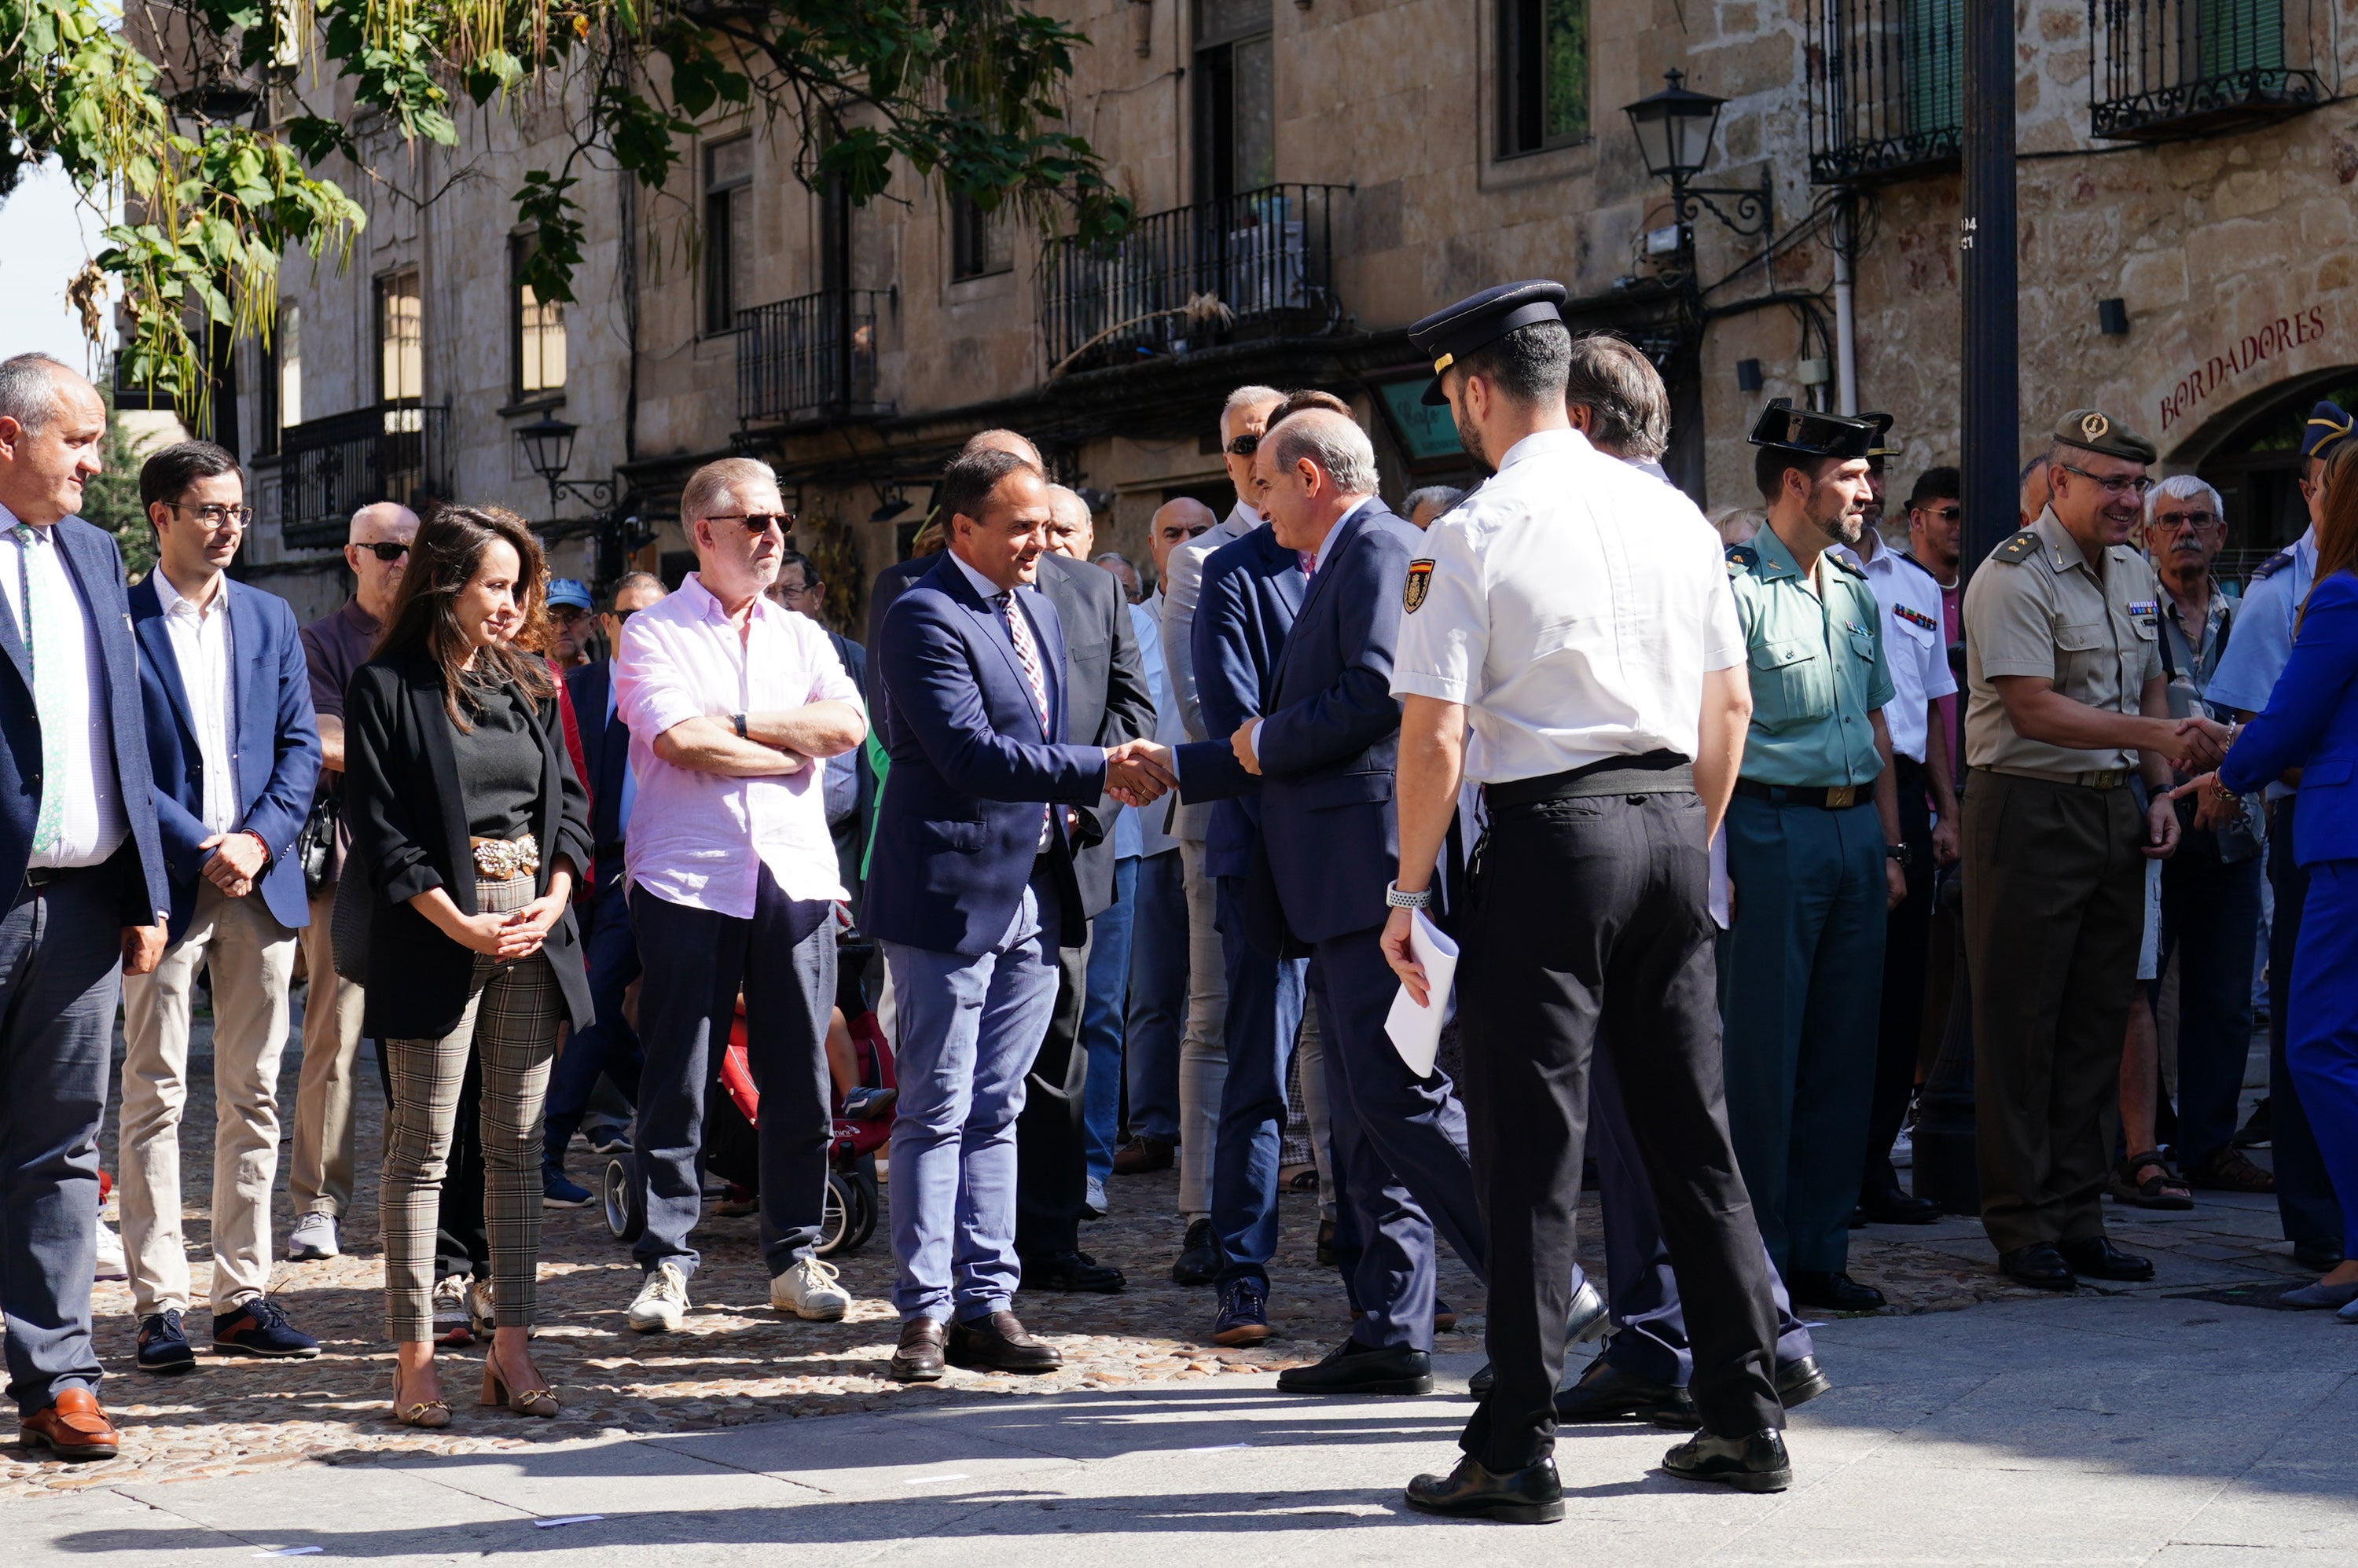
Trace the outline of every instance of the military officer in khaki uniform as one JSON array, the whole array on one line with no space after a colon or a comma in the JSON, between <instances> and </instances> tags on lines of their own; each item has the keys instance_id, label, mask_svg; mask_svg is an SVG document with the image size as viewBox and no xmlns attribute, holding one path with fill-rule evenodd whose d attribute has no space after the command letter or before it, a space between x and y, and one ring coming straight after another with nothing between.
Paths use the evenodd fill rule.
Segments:
<instances>
[{"instance_id":1,"label":"military officer in khaki uniform","mask_svg":"<svg viewBox=\"0 0 2358 1568\"><path fill-rule=\"evenodd\" d=\"M2151 1261L2117 1251L2105 1237L2100 1199L2108 1162L2102 1121L2114 1097L2143 925L2145 861L2172 853L2180 826L2167 791L2173 760L2199 772L2219 755L2226 730L2208 719L2171 719L2157 640L2160 589L2150 566L2126 543L2140 524L2153 444L2095 410L2072 410L2057 427L2049 456L2051 498L2035 523L1999 546L1971 578L1963 609L1968 662L1967 758L1974 773L1963 808L1963 916L1974 1012L1978 1159L1983 1221L2006 1274L2028 1285L2068 1291L2081 1275L2107 1280L2150 1279ZM2130 780L2140 770L2152 796L2142 811Z\"/></svg>"}]
</instances>

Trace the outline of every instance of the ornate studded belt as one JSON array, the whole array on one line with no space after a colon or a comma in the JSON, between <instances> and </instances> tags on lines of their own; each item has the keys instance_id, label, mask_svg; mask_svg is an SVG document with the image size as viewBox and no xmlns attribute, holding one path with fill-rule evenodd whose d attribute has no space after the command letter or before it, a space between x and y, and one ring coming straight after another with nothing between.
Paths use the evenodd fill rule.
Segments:
<instances>
[{"instance_id":1,"label":"ornate studded belt","mask_svg":"<svg viewBox=\"0 0 2358 1568\"><path fill-rule=\"evenodd\" d=\"M541 862L535 837L526 834L513 841L476 837L471 840L474 862L479 877L491 881L509 881L535 873Z\"/></svg>"}]
</instances>

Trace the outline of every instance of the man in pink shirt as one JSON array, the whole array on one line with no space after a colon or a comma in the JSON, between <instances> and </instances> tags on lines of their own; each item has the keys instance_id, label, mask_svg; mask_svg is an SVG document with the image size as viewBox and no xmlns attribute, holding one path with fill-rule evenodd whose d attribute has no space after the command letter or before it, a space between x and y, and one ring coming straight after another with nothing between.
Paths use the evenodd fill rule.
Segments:
<instances>
[{"instance_id":1,"label":"man in pink shirt","mask_svg":"<svg viewBox=\"0 0 2358 1568\"><path fill-rule=\"evenodd\" d=\"M633 1249L646 1276L627 1319L641 1333L679 1328L698 1256L687 1240L700 1212L703 1100L742 990L749 1065L762 1097L759 1133L761 1235L774 1309L821 1321L842 1318L850 1300L812 1249L821 1227L831 1121L824 1039L837 983L833 902L846 896L824 810L823 760L859 746L867 731L864 706L821 626L768 599L792 524L772 470L754 460L729 459L699 468L683 488L679 511L699 562L677 592L628 620L613 665L617 708L631 731L630 766L637 784L624 871L644 974L639 1028L645 1060L633 1131L633 1218L644 1220Z\"/></svg>"}]
</instances>

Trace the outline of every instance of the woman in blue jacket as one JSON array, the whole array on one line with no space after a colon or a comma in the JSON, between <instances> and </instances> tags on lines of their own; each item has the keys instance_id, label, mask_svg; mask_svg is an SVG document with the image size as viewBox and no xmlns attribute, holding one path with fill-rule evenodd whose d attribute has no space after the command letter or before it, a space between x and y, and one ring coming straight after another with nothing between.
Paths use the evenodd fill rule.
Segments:
<instances>
[{"instance_id":1,"label":"woman in blue jacket","mask_svg":"<svg viewBox=\"0 0 2358 1568\"><path fill-rule=\"evenodd\" d=\"M2236 795L2255 791L2292 769L2300 772L2292 850L2311 878L2291 976L2286 1053L2345 1217L2347 1260L2300 1293L2307 1304L2341 1305L2345 1318L2358 1322L2358 443L2345 443L2327 470L2314 584L2299 613L2292 653L2264 712L2234 732L2221 769L2176 792L2210 791L2217 809Z\"/></svg>"}]
</instances>

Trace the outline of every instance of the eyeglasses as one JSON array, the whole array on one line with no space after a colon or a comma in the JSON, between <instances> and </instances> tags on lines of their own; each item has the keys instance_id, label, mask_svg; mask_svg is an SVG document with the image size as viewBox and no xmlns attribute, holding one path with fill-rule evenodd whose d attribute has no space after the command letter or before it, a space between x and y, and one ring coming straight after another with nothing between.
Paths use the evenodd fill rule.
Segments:
<instances>
[{"instance_id":1,"label":"eyeglasses","mask_svg":"<svg viewBox=\"0 0 2358 1568\"><path fill-rule=\"evenodd\" d=\"M639 611L637 607L628 609L621 609L610 610L607 613L614 619L618 626L625 622Z\"/></svg>"},{"instance_id":2,"label":"eyeglasses","mask_svg":"<svg viewBox=\"0 0 2358 1568\"><path fill-rule=\"evenodd\" d=\"M2157 527L2174 532L2190 526L2199 531L2208 528L2223 521L2217 514L2207 512L2189 512L2176 514L2158 514L2152 520Z\"/></svg>"},{"instance_id":3,"label":"eyeglasses","mask_svg":"<svg viewBox=\"0 0 2358 1568\"><path fill-rule=\"evenodd\" d=\"M1255 454L1261 437L1260 433L1247 432L1232 438L1223 449L1228 454L1243 458L1249 458Z\"/></svg>"},{"instance_id":4,"label":"eyeglasses","mask_svg":"<svg viewBox=\"0 0 2358 1568\"><path fill-rule=\"evenodd\" d=\"M552 605L548 611L551 619L563 624L570 624L587 618L591 612L577 604Z\"/></svg>"},{"instance_id":5,"label":"eyeglasses","mask_svg":"<svg viewBox=\"0 0 2358 1568\"><path fill-rule=\"evenodd\" d=\"M391 564L400 560L410 552L410 545L400 542L376 542L362 544L355 547L374 556L381 563Z\"/></svg>"},{"instance_id":6,"label":"eyeglasses","mask_svg":"<svg viewBox=\"0 0 2358 1568\"><path fill-rule=\"evenodd\" d=\"M254 514L252 507L243 506L232 507L218 503L190 505L176 503L166 503L172 511L193 514L208 529L216 530L231 525L242 530L250 525Z\"/></svg>"},{"instance_id":7,"label":"eyeglasses","mask_svg":"<svg viewBox=\"0 0 2358 1568\"><path fill-rule=\"evenodd\" d=\"M738 522L749 535L758 535L766 533L773 524L783 533L791 532L796 522L796 514L789 512L773 514L709 514L704 520L717 522Z\"/></svg>"},{"instance_id":8,"label":"eyeglasses","mask_svg":"<svg viewBox=\"0 0 2358 1568\"><path fill-rule=\"evenodd\" d=\"M1936 507L1920 505L1911 509L1939 521L1954 523L1961 519L1962 510L1960 505L1952 503L1945 506Z\"/></svg>"},{"instance_id":9,"label":"eyeglasses","mask_svg":"<svg viewBox=\"0 0 2358 1568\"><path fill-rule=\"evenodd\" d=\"M2141 497L2149 492L2157 481L2147 475L2105 477L2094 475L2082 469L2069 464L2056 463L2056 468L2088 479L2104 491L2107 495L2117 497L2130 492Z\"/></svg>"}]
</instances>

